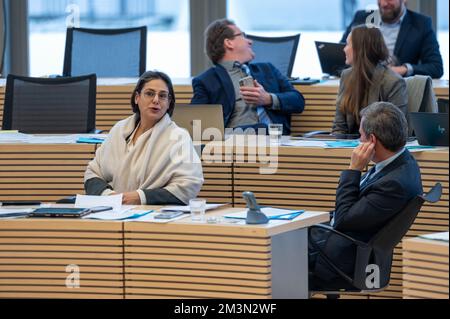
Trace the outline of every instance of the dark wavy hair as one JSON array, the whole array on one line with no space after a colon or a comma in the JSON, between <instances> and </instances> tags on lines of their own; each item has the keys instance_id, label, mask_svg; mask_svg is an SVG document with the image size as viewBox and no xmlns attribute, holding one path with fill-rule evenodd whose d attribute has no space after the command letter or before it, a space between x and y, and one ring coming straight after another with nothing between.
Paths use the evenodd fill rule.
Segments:
<instances>
[{"instance_id":1,"label":"dark wavy hair","mask_svg":"<svg viewBox=\"0 0 450 319\"><path fill-rule=\"evenodd\" d=\"M341 107L342 113L351 113L357 119L357 123L360 124L360 110L367 106L370 87L374 84L372 78L377 65L381 63L385 64L389 63L389 52L387 48L381 32L378 28L368 27L365 25L358 25L351 30L351 40L353 48L353 66L351 71L344 84L344 89Z\"/></svg>"},{"instance_id":2,"label":"dark wavy hair","mask_svg":"<svg viewBox=\"0 0 450 319\"><path fill-rule=\"evenodd\" d=\"M216 65L223 57L225 55L224 40L233 38L234 31L228 26L236 24L234 22L228 19L221 19L213 22L208 26L205 32L205 50L207 55L211 61Z\"/></svg>"},{"instance_id":3,"label":"dark wavy hair","mask_svg":"<svg viewBox=\"0 0 450 319\"><path fill-rule=\"evenodd\" d=\"M172 116L176 101L173 85L171 80L169 76L163 72L157 71L147 71L141 75L133 92L131 96L131 105L133 112L138 114L140 118L140 113L138 105L135 103L135 99L136 95L141 93L141 91L145 85L147 83L155 79L159 79L165 82L168 88L169 92L169 107L167 113Z\"/></svg>"}]
</instances>

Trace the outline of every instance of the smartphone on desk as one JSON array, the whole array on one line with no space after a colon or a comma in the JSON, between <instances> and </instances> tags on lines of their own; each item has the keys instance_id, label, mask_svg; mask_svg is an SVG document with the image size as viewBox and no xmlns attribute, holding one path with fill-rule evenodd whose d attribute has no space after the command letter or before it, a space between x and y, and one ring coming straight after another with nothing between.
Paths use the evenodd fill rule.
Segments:
<instances>
[{"instance_id":1,"label":"smartphone on desk","mask_svg":"<svg viewBox=\"0 0 450 319\"><path fill-rule=\"evenodd\" d=\"M175 218L184 214L183 212L179 211L167 211L169 212L165 212L155 215L154 219L170 219Z\"/></svg>"}]
</instances>

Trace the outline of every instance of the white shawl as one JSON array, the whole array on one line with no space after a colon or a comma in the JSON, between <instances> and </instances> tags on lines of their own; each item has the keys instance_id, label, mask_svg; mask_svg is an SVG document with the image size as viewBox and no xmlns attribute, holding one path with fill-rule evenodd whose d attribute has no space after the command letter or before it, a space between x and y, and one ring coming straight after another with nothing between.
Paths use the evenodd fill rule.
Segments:
<instances>
[{"instance_id":1,"label":"white shawl","mask_svg":"<svg viewBox=\"0 0 450 319\"><path fill-rule=\"evenodd\" d=\"M203 183L203 176L201 163L188 132L180 128L171 120L167 113L153 128L151 135L145 134L140 136L131 150L127 152L127 144L126 139L135 130L136 114L117 123L112 129L101 147L97 150L95 158L89 163L84 177L85 181L97 177L102 179L112 186L113 190L118 193L134 191L138 190L164 188L183 202L187 204L189 200L196 197Z\"/></svg>"}]
</instances>

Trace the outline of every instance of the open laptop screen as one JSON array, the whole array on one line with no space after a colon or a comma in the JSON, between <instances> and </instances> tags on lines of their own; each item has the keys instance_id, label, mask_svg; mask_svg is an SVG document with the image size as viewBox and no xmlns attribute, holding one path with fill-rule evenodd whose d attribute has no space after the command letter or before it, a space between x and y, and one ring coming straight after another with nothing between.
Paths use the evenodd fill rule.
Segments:
<instances>
[{"instance_id":1,"label":"open laptop screen","mask_svg":"<svg viewBox=\"0 0 450 319\"><path fill-rule=\"evenodd\" d=\"M436 113L414 112L410 112L409 115L411 125L414 131L418 141L420 145L435 146L449 146L449 136L448 132L449 126L448 122L449 120L448 113Z\"/></svg>"},{"instance_id":2,"label":"open laptop screen","mask_svg":"<svg viewBox=\"0 0 450 319\"><path fill-rule=\"evenodd\" d=\"M323 73L331 75L340 77L341 73L344 69L348 67L345 63L346 60L344 50L345 44L341 43L336 43L324 42L316 41L315 43L318 54L319 59Z\"/></svg>"},{"instance_id":3,"label":"open laptop screen","mask_svg":"<svg viewBox=\"0 0 450 319\"><path fill-rule=\"evenodd\" d=\"M177 104L174 109L172 119L179 127L184 128L189 132L194 142L195 141L211 141L213 140L220 141L224 140L224 125L222 105L214 104L201 104L197 105L183 104Z\"/></svg>"}]
</instances>

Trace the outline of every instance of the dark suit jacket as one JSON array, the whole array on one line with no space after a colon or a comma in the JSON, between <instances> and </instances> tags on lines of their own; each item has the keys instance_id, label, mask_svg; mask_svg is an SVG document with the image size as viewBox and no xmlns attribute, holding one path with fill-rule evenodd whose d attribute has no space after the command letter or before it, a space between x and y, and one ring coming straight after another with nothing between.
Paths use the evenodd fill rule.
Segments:
<instances>
[{"instance_id":1,"label":"dark suit jacket","mask_svg":"<svg viewBox=\"0 0 450 319\"><path fill-rule=\"evenodd\" d=\"M367 242L392 219L395 215L401 211L412 198L423 192L420 171L417 163L409 151L405 150L401 155L372 178L364 187L360 189L361 172L353 170L346 170L342 172L337 191L333 228L363 242ZM349 274L353 274L355 255L354 246L346 240L324 231L311 238L322 247L330 258L344 271ZM327 285L327 288L333 288L339 276L310 248L310 256L312 260L310 264L310 271L314 274L313 279L321 283L320 286Z\"/></svg>"},{"instance_id":2,"label":"dark suit jacket","mask_svg":"<svg viewBox=\"0 0 450 319\"><path fill-rule=\"evenodd\" d=\"M434 78L440 78L443 74L443 63L438 44L435 32L433 31L431 18L407 9L407 13L401 25L394 51L394 55L398 61L398 66L406 63L410 63L414 70L414 74L424 75L428 75ZM347 29L340 42L346 42L347 37L353 27L362 24L366 24L366 18L373 12L358 11L355 15L354 19L351 24Z\"/></svg>"},{"instance_id":3,"label":"dark suit jacket","mask_svg":"<svg viewBox=\"0 0 450 319\"><path fill-rule=\"evenodd\" d=\"M291 126L290 123L292 113L302 113L305 103L303 96L289 83L288 79L284 76L270 63L256 63L254 64L249 64L251 74L265 89L269 93L273 93L279 98L280 104L280 110L274 110L266 108L267 113L273 123L283 124L284 128L283 135L289 135ZM220 65L216 65L193 79L192 83L194 92L191 104L221 104L223 108L224 123L226 127L234 110L236 97L232 81L227 71Z\"/></svg>"}]
</instances>

